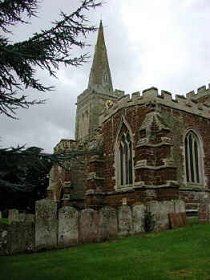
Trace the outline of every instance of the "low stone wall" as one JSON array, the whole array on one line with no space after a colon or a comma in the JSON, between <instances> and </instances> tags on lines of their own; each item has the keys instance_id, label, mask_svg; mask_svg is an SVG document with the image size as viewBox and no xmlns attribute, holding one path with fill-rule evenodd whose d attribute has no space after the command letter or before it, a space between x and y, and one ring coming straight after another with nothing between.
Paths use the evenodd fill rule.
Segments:
<instances>
[{"instance_id":1,"label":"low stone wall","mask_svg":"<svg viewBox=\"0 0 210 280\"><path fill-rule=\"evenodd\" d=\"M152 201L145 204L137 204L131 207L127 205L123 205L116 209L109 207L104 207L98 210L88 208L79 211L69 205L57 210L57 203L47 199L43 199L36 203L35 223L31 216L18 215L17 211L12 210L11 216L13 221L9 225L0 224L0 254L5 255L28 251L37 251L43 249L48 249L73 246L82 243L98 242L111 239L117 236L125 236L144 232L145 211L150 212L152 221L155 224L153 230L158 231L170 228L169 218L169 214L176 213L185 213L185 206L184 202L179 200L158 202L159 201Z\"/></svg>"}]
</instances>

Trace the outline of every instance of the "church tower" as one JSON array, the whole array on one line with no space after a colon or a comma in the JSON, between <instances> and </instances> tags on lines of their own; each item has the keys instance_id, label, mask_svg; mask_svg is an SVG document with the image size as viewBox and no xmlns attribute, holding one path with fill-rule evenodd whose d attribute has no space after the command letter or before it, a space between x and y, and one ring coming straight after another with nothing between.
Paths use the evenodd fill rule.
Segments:
<instances>
[{"instance_id":1,"label":"church tower","mask_svg":"<svg viewBox=\"0 0 210 280\"><path fill-rule=\"evenodd\" d=\"M92 65L90 73L88 87L83 93L78 96L77 101L76 121L76 125L75 140L87 140L92 136L99 125L99 117L103 110L104 110L105 104L108 100L115 100L119 98L119 91L113 91L112 80L109 65L106 47L105 43L104 34L102 21L100 21L100 26L99 26L97 42L95 47L95 51Z\"/></svg>"}]
</instances>

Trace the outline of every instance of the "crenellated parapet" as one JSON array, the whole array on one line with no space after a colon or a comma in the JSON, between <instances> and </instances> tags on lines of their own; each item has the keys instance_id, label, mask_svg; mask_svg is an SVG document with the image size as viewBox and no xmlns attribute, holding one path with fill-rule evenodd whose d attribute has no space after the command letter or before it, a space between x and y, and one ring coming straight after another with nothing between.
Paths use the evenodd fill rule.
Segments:
<instances>
[{"instance_id":1,"label":"crenellated parapet","mask_svg":"<svg viewBox=\"0 0 210 280\"><path fill-rule=\"evenodd\" d=\"M78 148L78 142L74 140L70 139L61 139L59 143L54 147L54 153L68 153L70 151L79 149Z\"/></svg>"},{"instance_id":2,"label":"crenellated parapet","mask_svg":"<svg viewBox=\"0 0 210 280\"><path fill-rule=\"evenodd\" d=\"M194 100L199 100L199 99L210 95L210 83L207 88L205 85L198 88L196 92L194 91L192 91L186 94L186 97L191 99Z\"/></svg>"},{"instance_id":3,"label":"crenellated parapet","mask_svg":"<svg viewBox=\"0 0 210 280\"><path fill-rule=\"evenodd\" d=\"M152 104L156 105L160 104L161 105L190 113L206 118L210 118L210 84L208 87L204 86L198 88L196 92L192 91L184 95L174 95L168 91L162 90L159 92L157 88L154 87L144 90L141 92L138 91L133 93L131 96L127 94L121 97L118 101L114 103L106 109L103 113L100 118L100 124L104 121L109 118L119 110L127 107L139 105L145 105Z\"/></svg>"}]
</instances>

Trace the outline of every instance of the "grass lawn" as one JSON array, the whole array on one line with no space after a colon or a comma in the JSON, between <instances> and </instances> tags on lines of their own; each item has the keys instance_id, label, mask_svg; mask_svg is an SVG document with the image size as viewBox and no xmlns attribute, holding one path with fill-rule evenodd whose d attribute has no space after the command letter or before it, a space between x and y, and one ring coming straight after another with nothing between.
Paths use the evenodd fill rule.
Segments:
<instances>
[{"instance_id":1,"label":"grass lawn","mask_svg":"<svg viewBox=\"0 0 210 280\"><path fill-rule=\"evenodd\" d=\"M6 218L1 218L0 221L0 223L7 224L9 224L9 220Z\"/></svg>"},{"instance_id":2,"label":"grass lawn","mask_svg":"<svg viewBox=\"0 0 210 280\"><path fill-rule=\"evenodd\" d=\"M210 224L206 225L200 225L196 224L185 228L159 233L153 233L145 235L124 238L114 241L97 244L82 245L78 247L54 251L45 252L28 255L22 255L7 257L0 257L0 279L3 280L36 280L55 280L86 279L96 280L111 279L136 279L149 280L153 279L157 280L162 279L199 279L201 280L210 279Z\"/></svg>"}]
</instances>

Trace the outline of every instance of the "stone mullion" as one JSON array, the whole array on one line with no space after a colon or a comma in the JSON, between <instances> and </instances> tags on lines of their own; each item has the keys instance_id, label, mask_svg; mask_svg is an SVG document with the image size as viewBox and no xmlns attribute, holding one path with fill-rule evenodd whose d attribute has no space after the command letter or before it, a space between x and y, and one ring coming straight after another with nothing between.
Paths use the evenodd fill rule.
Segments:
<instances>
[{"instance_id":1,"label":"stone mullion","mask_svg":"<svg viewBox=\"0 0 210 280\"><path fill-rule=\"evenodd\" d=\"M125 180L126 185L129 184L129 144L125 139L125 164L126 168L125 172L126 182Z\"/></svg>"},{"instance_id":2,"label":"stone mullion","mask_svg":"<svg viewBox=\"0 0 210 280\"><path fill-rule=\"evenodd\" d=\"M125 149L126 151L125 146L126 148L125 143L124 141L123 143L123 185L122 183L123 187L126 183L126 156L125 151L126 153Z\"/></svg>"},{"instance_id":3,"label":"stone mullion","mask_svg":"<svg viewBox=\"0 0 210 280\"><path fill-rule=\"evenodd\" d=\"M196 169L196 165L195 150L195 142L196 140L193 135L192 140L192 148L193 162L193 166L194 178L194 182L197 183L198 183L198 181Z\"/></svg>"},{"instance_id":4,"label":"stone mullion","mask_svg":"<svg viewBox=\"0 0 210 280\"><path fill-rule=\"evenodd\" d=\"M187 169L188 167L188 174L189 182L192 182L191 169L191 163L190 152L189 137L188 135L187 140L187 152L188 164Z\"/></svg>"}]
</instances>

